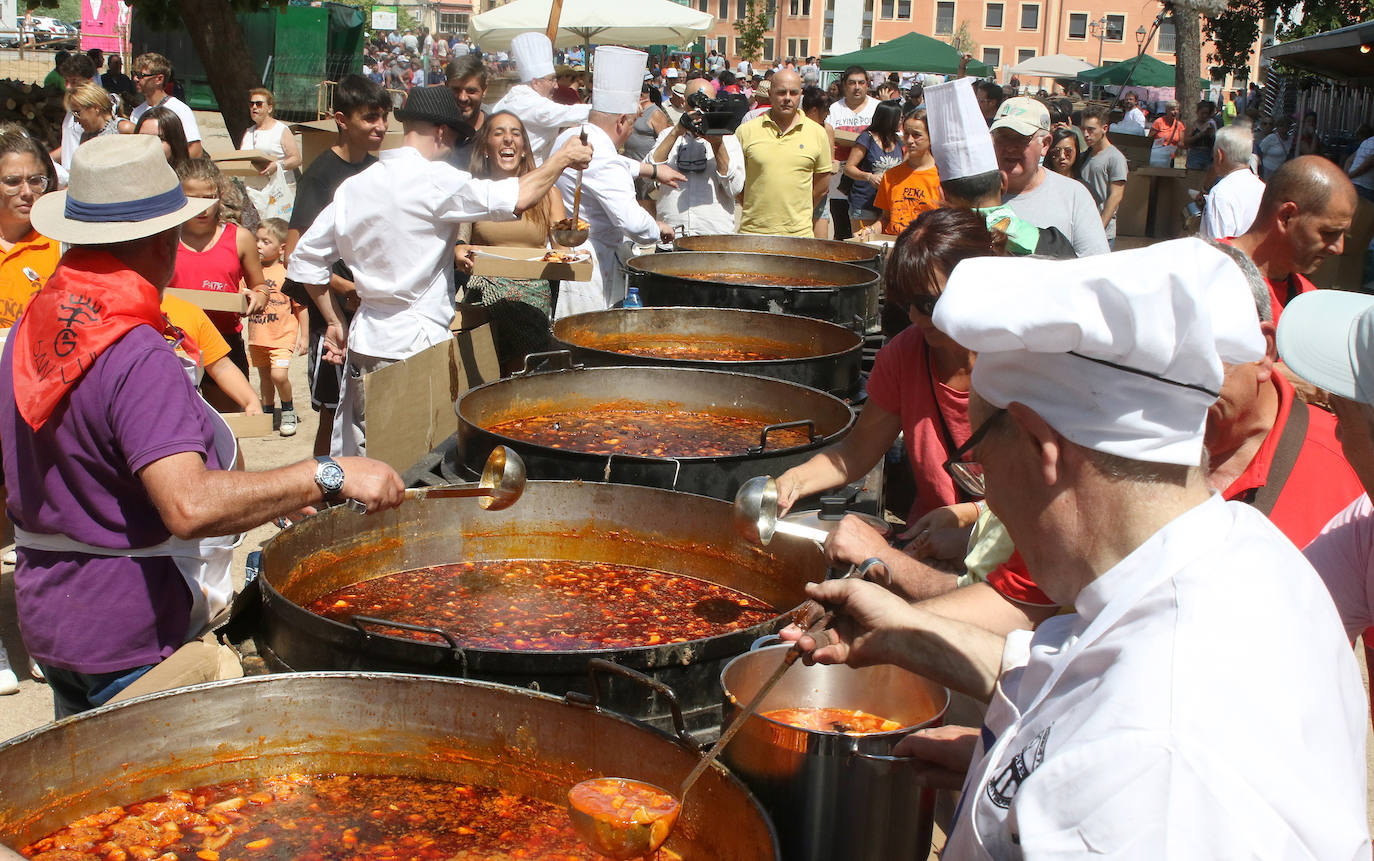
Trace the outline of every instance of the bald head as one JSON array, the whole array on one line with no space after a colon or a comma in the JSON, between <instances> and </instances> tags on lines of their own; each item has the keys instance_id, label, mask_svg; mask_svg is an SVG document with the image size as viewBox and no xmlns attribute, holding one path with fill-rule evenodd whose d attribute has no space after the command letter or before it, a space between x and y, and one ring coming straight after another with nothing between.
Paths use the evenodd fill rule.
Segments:
<instances>
[{"instance_id":1,"label":"bald head","mask_svg":"<svg viewBox=\"0 0 1374 861\"><path fill-rule=\"evenodd\" d=\"M1331 161L1317 155L1306 155L1294 159L1284 164L1268 179L1255 223L1276 216L1285 203L1293 203L1299 213L1308 214L1321 212L1331 207L1354 210L1357 196L1353 186L1343 171Z\"/></svg>"},{"instance_id":2,"label":"bald head","mask_svg":"<svg viewBox=\"0 0 1374 861\"><path fill-rule=\"evenodd\" d=\"M800 93L802 86L802 81L800 76L796 71L786 70L782 70L774 73L770 80L770 91L780 88L793 89Z\"/></svg>"},{"instance_id":3,"label":"bald head","mask_svg":"<svg viewBox=\"0 0 1374 861\"><path fill-rule=\"evenodd\" d=\"M691 80L686 83L684 96L689 97L699 91L704 91L711 98L715 98L717 92L715 87L708 79L701 78Z\"/></svg>"},{"instance_id":4,"label":"bald head","mask_svg":"<svg viewBox=\"0 0 1374 861\"><path fill-rule=\"evenodd\" d=\"M796 71L784 70L777 73L772 77L768 94L770 106L769 113L775 123L785 129L796 119L801 106L802 84L800 75Z\"/></svg>"}]
</instances>

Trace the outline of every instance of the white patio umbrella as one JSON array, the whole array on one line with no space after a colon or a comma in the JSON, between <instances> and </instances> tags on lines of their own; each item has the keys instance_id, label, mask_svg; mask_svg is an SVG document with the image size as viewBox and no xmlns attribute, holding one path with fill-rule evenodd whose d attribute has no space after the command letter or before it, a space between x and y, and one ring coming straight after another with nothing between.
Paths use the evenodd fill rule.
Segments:
<instances>
[{"instance_id":1,"label":"white patio umbrella","mask_svg":"<svg viewBox=\"0 0 1374 861\"><path fill-rule=\"evenodd\" d=\"M1092 64L1064 54L1056 54L1030 58L1010 68L1011 74L1033 77L1057 77L1072 78L1084 71L1095 68Z\"/></svg>"},{"instance_id":2,"label":"white patio umbrella","mask_svg":"<svg viewBox=\"0 0 1374 861\"><path fill-rule=\"evenodd\" d=\"M714 23L714 16L668 0L634 0L630 2L610 2L606 0L563 0L555 48L589 44L616 44L641 47L655 44L678 45L687 43L709 32ZM551 0L515 0L470 19L469 31L476 45L485 51L507 50L513 38L520 33L531 31L545 32L549 23Z\"/></svg>"}]
</instances>

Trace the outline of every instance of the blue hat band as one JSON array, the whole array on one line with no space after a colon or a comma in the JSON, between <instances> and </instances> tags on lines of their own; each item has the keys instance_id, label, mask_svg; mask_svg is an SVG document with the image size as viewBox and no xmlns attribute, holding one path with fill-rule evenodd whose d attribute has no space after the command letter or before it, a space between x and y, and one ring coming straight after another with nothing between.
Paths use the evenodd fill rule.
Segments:
<instances>
[{"instance_id":1,"label":"blue hat band","mask_svg":"<svg viewBox=\"0 0 1374 861\"><path fill-rule=\"evenodd\" d=\"M65 215L68 219L85 222L128 222L141 221L178 212L186 203L186 197L180 185L176 185L165 192L154 196L128 201L105 203L94 203L77 200L68 194L65 203Z\"/></svg>"}]
</instances>

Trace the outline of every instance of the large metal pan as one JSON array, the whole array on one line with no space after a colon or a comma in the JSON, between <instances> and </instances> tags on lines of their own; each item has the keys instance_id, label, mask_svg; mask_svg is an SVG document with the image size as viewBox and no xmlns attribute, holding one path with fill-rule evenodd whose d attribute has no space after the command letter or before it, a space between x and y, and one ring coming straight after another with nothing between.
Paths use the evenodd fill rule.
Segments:
<instances>
[{"instance_id":1,"label":"large metal pan","mask_svg":"<svg viewBox=\"0 0 1374 861\"><path fill-rule=\"evenodd\" d=\"M531 479L573 479L644 485L730 499L745 480L761 474L776 475L807 460L814 452L842 438L853 427L854 415L842 399L793 383L742 374L677 368L635 367L574 368L517 375L470 389L457 402L460 442L467 466L478 471L493 448L505 444L521 454ZM769 426L810 421L811 443L779 449L772 432L764 431L754 451L721 457L652 457L596 454L536 444L489 430L501 422L567 410L586 410L613 403L643 405L648 409L675 410L716 413L761 419Z\"/></svg>"},{"instance_id":2,"label":"large metal pan","mask_svg":"<svg viewBox=\"0 0 1374 861\"><path fill-rule=\"evenodd\" d=\"M869 245L833 240L813 239L785 236L749 234L728 234L679 237L673 246L679 251L706 252L736 252L774 254L789 257L853 264L869 269L876 273L882 274L882 250Z\"/></svg>"},{"instance_id":3,"label":"large metal pan","mask_svg":"<svg viewBox=\"0 0 1374 861\"><path fill-rule=\"evenodd\" d=\"M621 775L674 786L697 762L699 752L653 730L598 708L495 685L417 676L323 673L257 677L185 688L98 709L0 743L0 843L17 848L82 816L177 789L287 772L402 774L486 785L561 804L573 783L592 776ZM705 774L687 803L667 846L693 860L756 861L779 858L774 830L749 792L720 766Z\"/></svg>"},{"instance_id":4,"label":"large metal pan","mask_svg":"<svg viewBox=\"0 0 1374 861\"><path fill-rule=\"evenodd\" d=\"M881 279L878 273L860 266L776 255L726 252L677 252L639 256L626 263L628 285L637 288L645 306L704 306L785 313L825 320L860 332L876 331L880 322L879 310ZM768 283L773 277L801 281L799 286ZM721 279L721 275L730 275L732 280Z\"/></svg>"},{"instance_id":5,"label":"large metal pan","mask_svg":"<svg viewBox=\"0 0 1374 861\"><path fill-rule=\"evenodd\" d=\"M340 507L306 519L268 541L262 559L263 614L257 641L262 654L276 670L360 669L426 673L478 679L557 693L590 692L587 668L593 657L611 658L673 687L677 697L614 677L604 679L604 699L614 709L665 728L673 724L672 711L680 706L690 729L709 736L720 724L718 673L727 661L747 650L752 640L781 626L784 612L803 602L806 581L825 579L826 562L814 542L784 537L764 548L751 545L733 532L731 503L643 487L582 483L530 481L517 505L501 511L481 510L472 499L425 500L364 516ZM464 648L407 638L393 626L329 620L303 608L329 591L393 572L460 560L544 559L619 563L682 573L743 591L779 609L779 616L770 622L691 642L615 650L544 652Z\"/></svg>"},{"instance_id":6,"label":"large metal pan","mask_svg":"<svg viewBox=\"0 0 1374 861\"><path fill-rule=\"evenodd\" d=\"M850 329L811 318L744 310L686 307L599 310L562 318L553 325L554 339L571 349L575 361L594 366L625 365L648 365L745 373L793 382L843 397L853 397L859 389L863 339ZM661 347L749 347L745 339L777 346L785 359L729 360L646 356L630 352L634 345Z\"/></svg>"}]
</instances>

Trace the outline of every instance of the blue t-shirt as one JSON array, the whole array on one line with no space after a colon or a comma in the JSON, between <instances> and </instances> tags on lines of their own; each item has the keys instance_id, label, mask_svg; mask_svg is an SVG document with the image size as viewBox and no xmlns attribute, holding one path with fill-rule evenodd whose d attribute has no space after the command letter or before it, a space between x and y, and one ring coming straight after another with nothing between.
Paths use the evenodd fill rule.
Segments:
<instances>
[{"instance_id":1,"label":"blue t-shirt","mask_svg":"<svg viewBox=\"0 0 1374 861\"><path fill-rule=\"evenodd\" d=\"M857 138L854 146L863 148L864 154L858 166L861 171L872 173L879 177L889 169L903 162L904 158L903 148L900 142L895 142L893 150L884 150L878 140L868 131L864 131ZM872 209L877 189L875 185L863 180L855 180L849 194L849 201L851 212L861 209Z\"/></svg>"}]
</instances>

